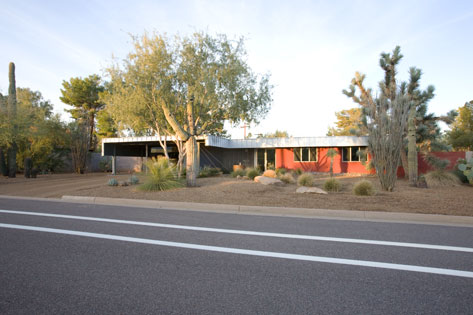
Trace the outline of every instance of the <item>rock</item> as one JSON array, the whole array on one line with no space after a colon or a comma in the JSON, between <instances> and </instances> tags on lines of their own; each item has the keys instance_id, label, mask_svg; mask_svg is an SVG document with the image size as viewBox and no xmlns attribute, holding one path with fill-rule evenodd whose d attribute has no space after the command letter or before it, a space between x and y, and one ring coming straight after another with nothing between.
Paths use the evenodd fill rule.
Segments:
<instances>
[{"instance_id":1,"label":"rock","mask_svg":"<svg viewBox=\"0 0 473 315\"><path fill-rule=\"evenodd\" d=\"M256 176L254 179L254 181L260 183L264 185L272 185L283 186L284 184L282 181L276 178L274 178L263 176Z\"/></svg>"},{"instance_id":2,"label":"rock","mask_svg":"<svg viewBox=\"0 0 473 315\"><path fill-rule=\"evenodd\" d=\"M273 178L277 178L277 175L275 171L273 170L266 170L263 174L263 176Z\"/></svg>"},{"instance_id":3,"label":"rock","mask_svg":"<svg viewBox=\"0 0 473 315\"><path fill-rule=\"evenodd\" d=\"M308 187L302 186L298 188L297 187L296 193L309 193L324 194L328 194L327 192L319 188L315 187Z\"/></svg>"}]
</instances>

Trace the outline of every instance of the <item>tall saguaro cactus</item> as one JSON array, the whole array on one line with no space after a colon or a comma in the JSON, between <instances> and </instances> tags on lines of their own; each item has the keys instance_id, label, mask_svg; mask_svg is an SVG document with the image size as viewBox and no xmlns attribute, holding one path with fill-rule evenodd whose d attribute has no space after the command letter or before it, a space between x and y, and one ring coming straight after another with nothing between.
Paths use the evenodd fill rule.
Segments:
<instances>
[{"instance_id":1,"label":"tall saguaro cactus","mask_svg":"<svg viewBox=\"0 0 473 315\"><path fill-rule=\"evenodd\" d=\"M16 117L16 110L17 102L16 93L15 70L15 66L13 62L10 62L9 67L9 83L8 106L8 115L9 121L15 124ZM12 178L16 177L16 173L17 167L16 163L17 147L16 141L17 126L15 125L13 127L13 137L12 142L7 151L8 169L9 170L8 175L11 179Z\"/></svg>"}]
</instances>

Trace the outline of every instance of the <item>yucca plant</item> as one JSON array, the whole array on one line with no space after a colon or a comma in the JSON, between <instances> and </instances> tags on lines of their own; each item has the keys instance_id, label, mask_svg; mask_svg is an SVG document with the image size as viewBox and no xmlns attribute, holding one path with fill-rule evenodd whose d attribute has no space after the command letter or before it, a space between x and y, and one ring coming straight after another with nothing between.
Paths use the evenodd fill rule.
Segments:
<instances>
[{"instance_id":1,"label":"yucca plant","mask_svg":"<svg viewBox=\"0 0 473 315\"><path fill-rule=\"evenodd\" d=\"M146 166L148 170L148 175L145 183L138 187L140 190L147 191L160 191L172 189L182 187L183 183L177 179L177 170L175 166L171 165L167 159L163 158L159 159L153 158L146 162Z\"/></svg>"}]
</instances>

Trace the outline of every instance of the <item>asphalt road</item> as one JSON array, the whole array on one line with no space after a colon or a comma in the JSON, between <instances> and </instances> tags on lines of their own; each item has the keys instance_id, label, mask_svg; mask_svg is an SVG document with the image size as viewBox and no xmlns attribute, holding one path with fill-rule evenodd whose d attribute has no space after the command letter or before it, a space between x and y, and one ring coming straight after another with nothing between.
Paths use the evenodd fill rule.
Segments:
<instances>
[{"instance_id":1,"label":"asphalt road","mask_svg":"<svg viewBox=\"0 0 473 315\"><path fill-rule=\"evenodd\" d=\"M436 225L385 223L194 212L8 199L0 199L0 314L133 314L406 314L473 314L473 228Z\"/></svg>"}]
</instances>

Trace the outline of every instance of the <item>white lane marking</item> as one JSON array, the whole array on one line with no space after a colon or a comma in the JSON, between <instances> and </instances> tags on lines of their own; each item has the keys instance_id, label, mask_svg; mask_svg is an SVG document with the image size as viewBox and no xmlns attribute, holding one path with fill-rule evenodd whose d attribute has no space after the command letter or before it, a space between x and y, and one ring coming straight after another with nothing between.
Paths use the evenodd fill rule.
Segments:
<instances>
[{"instance_id":1,"label":"white lane marking","mask_svg":"<svg viewBox=\"0 0 473 315\"><path fill-rule=\"evenodd\" d=\"M415 243L396 242L358 239L329 237L306 235L291 234L264 232L250 231L201 227L167 224L148 222L122 220L103 218L79 216L55 214L34 212L30 212L9 210L0 210L0 213L27 215L49 217L69 219L124 224L147 226L198 231L245 235L260 236L294 239L325 241L350 243L374 245L392 246L440 250L467 252L473 253L473 248L452 246Z\"/></svg>"},{"instance_id":2,"label":"white lane marking","mask_svg":"<svg viewBox=\"0 0 473 315\"><path fill-rule=\"evenodd\" d=\"M0 227L12 229L35 231L86 237L121 241L154 245L200 250L226 253L286 259L328 263L378 268L426 273L461 277L468 278L473 278L473 272L459 270L408 265L358 260L336 258L306 255L292 254L276 252L262 251L222 247L194 244L156 240L96 233L85 232L68 230L29 226L0 223Z\"/></svg>"}]
</instances>

